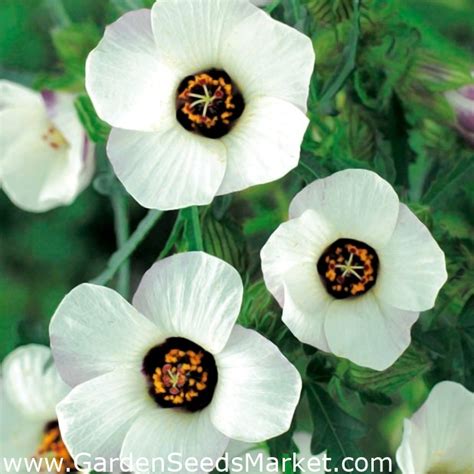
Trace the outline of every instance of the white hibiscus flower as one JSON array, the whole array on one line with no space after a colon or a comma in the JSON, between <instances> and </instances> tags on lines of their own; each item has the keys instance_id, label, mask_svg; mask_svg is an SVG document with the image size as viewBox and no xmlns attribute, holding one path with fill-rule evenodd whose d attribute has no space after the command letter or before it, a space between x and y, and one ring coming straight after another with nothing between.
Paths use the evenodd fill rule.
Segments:
<instances>
[{"instance_id":1,"label":"white hibiscus flower","mask_svg":"<svg viewBox=\"0 0 474 474\"><path fill-rule=\"evenodd\" d=\"M405 419L402 443L396 453L397 462L403 474L474 474L474 394L458 383L447 381L436 384L428 398L418 411L409 419Z\"/></svg>"},{"instance_id":2,"label":"white hibiscus flower","mask_svg":"<svg viewBox=\"0 0 474 474\"><path fill-rule=\"evenodd\" d=\"M103 39L89 55L86 66L86 88L100 117L113 126L108 143L107 152L116 174L130 194L144 207L166 210L210 203L214 197L280 178L297 165L303 136L308 123L305 113L310 79L314 64L314 53L310 39L297 31L275 20L247 0L159 0L152 9L129 12L107 28Z\"/></svg>"},{"instance_id":3,"label":"white hibiscus flower","mask_svg":"<svg viewBox=\"0 0 474 474\"><path fill-rule=\"evenodd\" d=\"M1 79L0 84L0 186L15 205L25 210L33 212L42 212L58 206L70 204L89 183L92 177L94 166L94 148L88 139L75 111L73 94L46 92L41 94L20 85Z\"/></svg>"},{"instance_id":4,"label":"white hibiscus flower","mask_svg":"<svg viewBox=\"0 0 474 474\"><path fill-rule=\"evenodd\" d=\"M200 251L176 255L158 262L145 274L133 299L133 307L113 290L89 284L80 285L66 296L51 321L50 332L53 354L61 375L69 384L77 386L58 406L59 423L64 440L73 456L83 452L91 454L92 459L105 458L140 459L166 458L170 453L180 453L183 459L208 457L215 461L225 450L230 438L250 442L259 442L287 431L300 395L301 379L295 368L285 359L276 346L254 331L235 325L241 304L243 288L238 272L225 262ZM130 469L141 470L130 460Z\"/></svg>"},{"instance_id":5,"label":"white hibiscus flower","mask_svg":"<svg viewBox=\"0 0 474 474\"><path fill-rule=\"evenodd\" d=\"M7 356L2 365L0 420L1 418L0 437L1 455L0 472L7 472L6 463L13 461L20 463L22 459L37 458L38 462L42 458L56 461L58 467L62 466L62 473L68 468L74 471L74 464L63 442L59 431L55 409L56 405L70 390L61 379L54 366L50 349L44 346L32 344L17 349ZM26 466L22 463L20 472L27 472ZM45 471L47 466L42 464Z\"/></svg>"},{"instance_id":6,"label":"white hibiscus flower","mask_svg":"<svg viewBox=\"0 0 474 474\"><path fill-rule=\"evenodd\" d=\"M428 230L405 205L401 204L393 188L375 173L364 170L345 170L311 183L294 198L290 207L290 219L276 230L261 251L262 267L266 286L283 308L283 321L302 342L349 359L359 365L379 370L387 369L410 344L410 328L419 317L419 312L433 307L438 292L447 278L444 255Z\"/></svg>"}]
</instances>

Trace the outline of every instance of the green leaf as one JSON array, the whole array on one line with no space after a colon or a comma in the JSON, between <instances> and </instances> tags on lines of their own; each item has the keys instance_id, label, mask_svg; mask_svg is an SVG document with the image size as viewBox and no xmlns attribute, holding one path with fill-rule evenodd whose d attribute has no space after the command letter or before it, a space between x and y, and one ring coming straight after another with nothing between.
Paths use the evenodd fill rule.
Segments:
<instances>
[{"instance_id":1,"label":"green leaf","mask_svg":"<svg viewBox=\"0 0 474 474\"><path fill-rule=\"evenodd\" d=\"M204 215L202 223L202 234L204 251L221 259L227 262L237 269L243 275L248 267L248 255L245 240L242 229L236 222L226 216L220 220L215 218L213 212L208 211Z\"/></svg>"},{"instance_id":2,"label":"green leaf","mask_svg":"<svg viewBox=\"0 0 474 474\"><path fill-rule=\"evenodd\" d=\"M85 72L84 67L87 56L92 49L96 46L100 39L100 32L97 26L92 23L77 23L61 28L54 29L51 34L54 47L58 56L62 62L66 71L78 76L84 76Z\"/></svg>"},{"instance_id":3,"label":"green leaf","mask_svg":"<svg viewBox=\"0 0 474 474\"><path fill-rule=\"evenodd\" d=\"M76 98L74 105L81 121L90 139L96 143L105 143L110 131L110 126L100 119L97 115L90 99L85 93Z\"/></svg>"},{"instance_id":4,"label":"green leaf","mask_svg":"<svg viewBox=\"0 0 474 474\"><path fill-rule=\"evenodd\" d=\"M341 60L336 70L323 87L320 100L319 107L320 112L324 114L328 113L331 109L331 104L336 94L344 85L347 79L354 69L356 62L356 56L358 43L360 32L360 9L359 0L353 0L352 26L348 37L348 41L343 51Z\"/></svg>"},{"instance_id":5,"label":"green leaf","mask_svg":"<svg viewBox=\"0 0 474 474\"><path fill-rule=\"evenodd\" d=\"M315 383L307 386L307 394L313 422L314 429L311 444L311 453L319 453L327 449L327 456L332 459L329 464L331 468L338 466L343 458L351 456L357 457L360 454L356 442L366 434L366 428L364 424L341 409L321 386Z\"/></svg>"},{"instance_id":6,"label":"green leaf","mask_svg":"<svg viewBox=\"0 0 474 474\"><path fill-rule=\"evenodd\" d=\"M384 371L378 371L358 366L348 361L341 362L337 370L337 374L341 379L345 385L360 392L365 398L365 400L377 403L386 404L390 403L388 396L394 393L407 383L429 371L432 366L427 354L411 345L403 354L391 367Z\"/></svg>"},{"instance_id":7,"label":"green leaf","mask_svg":"<svg viewBox=\"0 0 474 474\"><path fill-rule=\"evenodd\" d=\"M299 449L294 441L293 437L295 430L295 423L294 420L289 430L285 433L277 437L271 439L267 441L270 456L277 458L280 462L284 459L291 459L294 453L298 453ZM283 474L292 474L295 472L301 472L299 471L294 471L290 468L291 463L285 463L287 470L283 471Z\"/></svg>"}]
</instances>

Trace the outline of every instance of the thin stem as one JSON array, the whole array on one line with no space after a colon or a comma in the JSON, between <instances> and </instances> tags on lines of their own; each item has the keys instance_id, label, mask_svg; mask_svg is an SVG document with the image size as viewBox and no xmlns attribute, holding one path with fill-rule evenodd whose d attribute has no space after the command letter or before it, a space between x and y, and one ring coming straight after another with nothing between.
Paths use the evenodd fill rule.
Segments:
<instances>
[{"instance_id":1,"label":"thin stem","mask_svg":"<svg viewBox=\"0 0 474 474\"><path fill-rule=\"evenodd\" d=\"M131 255L164 213L163 211L155 210L150 210L144 218L140 222L135 231L131 235L129 239L111 256L104 271L90 282L99 285L104 285L110 281L122 265Z\"/></svg>"},{"instance_id":2,"label":"thin stem","mask_svg":"<svg viewBox=\"0 0 474 474\"><path fill-rule=\"evenodd\" d=\"M204 247L201 229L199 213L199 210L197 206L193 206L191 209L191 217L192 229L194 237L194 243L196 247L194 250L203 251Z\"/></svg>"},{"instance_id":3,"label":"thin stem","mask_svg":"<svg viewBox=\"0 0 474 474\"><path fill-rule=\"evenodd\" d=\"M55 21L59 27L67 27L71 25L71 20L63 4L62 0L46 0L46 4L53 17Z\"/></svg>"},{"instance_id":4,"label":"thin stem","mask_svg":"<svg viewBox=\"0 0 474 474\"><path fill-rule=\"evenodd\" d=\"M128 208L126 196L121 191L118 187L111 193L111 202L114 214L114 224L117 243L117 248L120 249L127 241L129 237L129 231ZM130 284L130 260L128 259L123 262L118 271L117 291L126 299L128 299Z\"/></svg>"}]
</instances>

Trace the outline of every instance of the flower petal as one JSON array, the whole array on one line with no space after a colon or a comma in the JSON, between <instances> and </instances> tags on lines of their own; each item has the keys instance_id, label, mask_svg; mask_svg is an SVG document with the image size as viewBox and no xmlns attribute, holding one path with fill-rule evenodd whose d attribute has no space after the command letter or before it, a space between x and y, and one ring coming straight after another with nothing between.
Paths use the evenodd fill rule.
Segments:
<instances>
[{"instance_id":1,"label":"flower petal","mask_svg":"<svg viewBox=\"0 0 474 474\"><path fill-rule=\"evenodd\" d=\"M0 378L0 421L0 444L1 448L0 453L0 458L2 461L0 464L0 473L6 473L7 472L3 464L3 459L15 458L13 459L30 458L38 447L44 430L45 420L31 419L27 417L17 409L16 405L13 404L5 390L5 381ZM14 472L25 473L26 469Z\"/></svg>"},{"instance_id":2,"label":"flower petal","mask_svg":"<svg viewBox=\"0 0 474 474\"><path fill-rule=\"evenodd\" d=\"M350 169L335 173L327 178L316 180L296 195L290 206L290 218L300 216L306 209L314 209L333 223L342 238L352 238L366 243L376 248L386 243L391 236L396 225L399 209L399 199L391 185L373 172L360 169Z\"/></svg>"},{"instance_id":3,"label":"flower petal","mask_svg":"<svg viewBox=\"0 0 474 474\"><path fill-rule=\"evenodd\" d=\"M374 291L379 298L386 303L405 310L422 311L433 307L438 293L447 279L447 274L444 254L426 227L410 210L407 206L401 204L397 224L390 240L383 248L377 250L381 265Z\"/></svg>"},{"instance_id":4,"label":"flower petal","mask_svg":"<svg viewBox=\"0 0 474 474\"><path fill-rule=\"evenodd\" d=\"M261 250L262 271L267 288L279 302L280 306L284 306L284 284L283 279L286 272L295 267L305 264L312 264L315 270L319 258L326 248L337 238L330 223L323 217L314 211L309 209L300 216L283 223L275 230Z\"/></svg>"},{"instance_id":5,"label":"flower petal","mask_svg":"<svg viewBox=\"0 0 474 474\"><path fill-rule=\"evenodd\" d=\"M205 138L187 131L178 124L165 131L158 133L146 133L115 129L111 132L107 147L108 155L117 176L131 195L144 207L165 210L183 208L188 206L209 204L214 197L222 181L225 171L225 149L219 141Z\"/></svg>"},{"instance_id":6,"label":"flower petal","mask_svg":"<svg viewBox=\"0 0 474 474\"><path fill-rule=\"evenodd\" d=\"M55 418L55 408L57 403L71 390L61 379L53 363L51 351L48 347L35 344L30 344L16 349L5 358L2 368L6 394L20 412L27 417L45 422Z\"/></svg>"},{"instance_id":7,"label":"flower petal","mask_svg":"<svg viewBox=\"0 0 474 474\"><path fill-rule=\"evenodd\" d=\"M182 77L209 69L222 67L220 60L222 45L229 31L250 15L259 10L249 2L242 0L223 1L219 2L212 0L161 0L153 5L151 15L152 27L158 50L170 65L185 72Z\"/></svg>"},{"instance_id":8,"label":"flower petal","mask_svg":"<svg viewBox=\"0 0 474 474\"><path fill-rule=\"evenodd\" d=\"M265 97L259 97L247 104L243 114L239 119L233 129L221 139L227 150L227 166L224 178L218 192L219 196L244 189L253 185L265 183L278 179L297 166L299 160L301 143L308 124L308 119L303 112L290 103L277 98Z\"/></svg>"},{"instance_id":9,"label":"flower petal","mask_svg":"<svg viewBox=\"0 0 474 474\"><path fill-rule=\"evenodd\" d=\"M125 436L135 420L150 406L156 406L149 394L145 376L138 370L118 369L88 381L75 387L70 393L57 407L58 420L62 437L71 455L77 462L81 463L81 454L88 453L87 461L93 463L99 457L107 460L118 457Z\"/></svg>"},{"instance_id":10,"label":"flower petal","mask_svg":"<svg viewBox=\"0 0 474 474\"><path fill-rule=\"evenodd\" d=\"M329 308L325 322L325 332L331 351L339 357L344 357L359 365L377 370L384 370L391 366L410 344L410 329L419 316L419 312L406 311L395 308L377 299L371 291L362 296L340 300L334 300Z\"/></svg>"},{"instance_id":11,"label":"flower petal","mask_svg":"<svg viewBox=\"0 0 474 474\"><path fill-rule=\"evenodd\" d=\"M163 336L155 325L142 315L117 293L110 289L90 284L82 284L67 294L57 309L50 323L50 336L52 350L57 367L63 379L72 386L120 367L132 367L140 371L143 358L151 347L163 341Z\"/></svg>"},{"instance_id":12,"label":"flower petal","mask_svg":"<svg viewBox=\"0 0 474 474\"><path fill-rule=\"evenodd\" d=\"M322 284L314 263L303 263L286 272L283 279L284 283L284 305L283 309L282 320L294 335L302 342L310 345L326 352L330 352L330 350L324 330L325 320L328 313L329 307L333 300L328 294Z\"/></svg>"},{"instance_id":13,"label":"flower petal","mask_svg":"<svg viewBox=\"0 0 474 474\"><path fill-rule=\"evenodd\" d=\"M447 381L443 381L434 387L426 401L410 420L405 422L405 429L402 443L397 452L397 461L403 473L434 472L472 472L474 468L474 427L472 421L472 414L474 414L474 394L458 383ZM417 470L421 467L423 471Z\"/></svg>"},{"instance_id":14,"label":"flower petal","mask_svg":"<svg viewBox=\"0 0 474 474\"><path fill-rule=\"evenodd\" d=\"M306 112L310 81L314 66L315 56L311 40L306 36L295 29L272 19L269 15L262 11L257 11L252 15L248 16L229 32L222 46L222 61L224 69L243 91L245 100L250 103L254 98L264 96L278 98L291 103L302 111Z\"/></svg>"},{"instance_id":15,"label":"flower petal","mask_svg":"<svg viewBox=\"0 0 474 474\"><path fill-rule=\"evenodd\" d=\"M176 465L168 464L168 456L178 454L183 463L188 459L194 459L201 460L207 456L215 462L224 452L229 440L214 427L209 418L209 410L205 409L195 413L191 413L174 409L160 409L155 406L150 408L137 419L126 436L121 453L122 459L145 460L151 463L158 459L163 459L164 466L156 465L154 472L177 472L184 474L191 471L184 469L180 471L176 471ZM132 464L130 470L140 470L138 465ZM201 473L205 472L198 469L191 472ZM173 467L174 471L168 470Z\"/></svg>"},{"instance_id":16,"label":"flower petal","mask_svg":"<svg viewBox=\"0 0 474 474\"><path fill-rule=\"evenodd\" d=\"M235 326L228 343L222 352L215 357L219 376L211 407L211 421L217 429L232 439L249 442L259 442L280 435L289 429L300 395L302 385L300 375L293 365L284 357L276 346L255 331Z\"/></svg>"},{"instance_id":17,"label":"flower petal","mask_svg":"<svg viewBox=\"0 0 474 474\"><path fill-rule=\"evenodd\" d=\"M239 274L232 266L217 258L201 252L189 252L172 256L156 263L145 273L133 298L133 305L169 336L177 336L186 338L200 345L211 353L219 352L226 344L239 313L242 300L243 286Z\"/></svg>"},{"instance_id":18,"label":"flower petal","mask_svg":"<svg viewBox=\"0 0 474 474\"><path fill-rule=\"evenodd\" d=\"M142 9L136 11L128 12L111 25L107 27L104 36L96 48L89 54L86 64L86 88L91 98L98 115L112 126L126 129L148 131L157 130L175 114L175 94L180 81L179 74L162 61L155 44L151 26L150 10Z\"/></svg>"}]
</instances>

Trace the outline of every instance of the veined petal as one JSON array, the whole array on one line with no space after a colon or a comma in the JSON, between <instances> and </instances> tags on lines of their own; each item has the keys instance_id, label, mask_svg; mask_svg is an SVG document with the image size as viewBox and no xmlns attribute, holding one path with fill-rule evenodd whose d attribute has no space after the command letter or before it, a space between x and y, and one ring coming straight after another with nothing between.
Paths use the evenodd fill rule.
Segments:
<instances>
[{"instance_id":1,"label":"veined petal","mask_svg":"<svg viewBox=\"0 0 474 474\"><path fill-rule=\"evenodd\" d=\"M198 344L211 353L219 352L226 344L239 313L242 300L243 286L239 274L232 266L217 258L201 252L188 252L182 254L178 254L155 263L144 275L133 299L134 306L169 336L184 337Z\"/></svg>"},{"instance_id":2,"label":"veined petal","mask_svg":"<svg viewBox=\"0 0 474 474\"><path fill-rule=\"evenodd\" d=\"M284 303L284 276L290 269L305 264L313 265L315 272L318 260L327 247L338 238L329 222L319 214L310 209L300 216L281 224L270 237L261 250L262 271L267 288L274 296L282 307Z\"/></svg>"},{"instance_id":3,"label":"veined petal","mask_svg":"<svg viewBox=\"0 0 474 474\"><path fill-rule=\"evenodd\" d=\"M306 209L313 209L327 218L339 232L341 237L355 239L366 243L377 249L390 239L397 221L399 209L399 198L389 183L372 171L357 169L348 169L334 174L326 178L316 180L296 195L290 206L290 218L300 216Z\"/></svg>"},{"instance_id":4,"label":"veined petal","mask_svg":"<svg viewBox=\"0 0 474 474\"><path fill-rule=\"evenodd\" d=\"M80 462L80 454L87 453L89 462L93 463L99 457L107 460L118 457L125 436L135 420L150 406L156 406L148 393L148 389L145 377L140 371L121 368L95 378L77 386L70 393L57 407L58 421L63 440L73 458Z\"/></svg>"},{"instance_id":5,"label":"veined petal","mask_svg":"<svg viewBox=\"0 0 474 474\"><path fill-rule=\"evenodd\" d=\"M284 297L284 302L282 320L294 335L302 342L310 345L326 352L330 352L330 350L324 329L325 322L329 309L330 305L333 301L322 284L314 263L302 263L286 272L283 277Z\"/></svg>"},{"instance_id":6,"label":"veined petal","mask_svg":"<svg viewBox=\"0 0 474 474\"><path fill-rule=\"evenodd\" d=\"M295 29L273 19L267 14L260 10L247 17L232 29L225 39L222 48L222 61L223 67L239 86L244 93L246 102L250 102L256 97L268 96L287 101L299 108L302 112L306 112L310 80L314 66L315 56L311 40L306 36Z\"/></svg>"},{"instance_id":7,"label":"veined petal","mask_svg":"<svg viewBox=\"0 0 474 474\"><path fill-rule=\"evenodd\" d=\"M415 474L430 472L465 473L474 471L474 428L471 417L474 413L474 394L458 383L447 381L436 384L425 402L409 421L405 421L403 438L402 443L397 452L397 461L404 474Z\"/></svg>"},{"instance_id":8,"label":"veined petal","mask_svg":"<svg viewBox=\"0 0 474 474\"><path fill-rule=\"evenodd\" d=\"M308 119L303 112L290 103L277 98L261 97L253 100L247 104L243 114L230 132L221 139L227 150L227 166L224 178L218 192L219 195L235 192L257 184L267 183L281 177L297 166L299 160L301 143L308 124Z\"/></svg>"},{"instance_id":9,"label":"veined petal","mask_svg":"<svg viewBox=\"0 0 474 474\"><path fill-rule=\"evenodd\" d=\"M38 419L32 419L21 413L15 405L13 405L9 397L5 391L5 381L0 378L0 460L0 473L5 474L8 472L3 462L4 459L15 458L13 459L30 458L37 448L41 439L43 433L45 421ZM19 471L21 474L25 473L27 469Z\"/></svg>"},{"instance_id":10,"label":"veined petal","mask_svg":"<svg viewBox=\"0 0 474 474\"><path fill-rule=\"evenodd\" d=\"M225 173L225 147L217 140L212 140L188 132L177 123L164 132L150 133L113 129L110 136L107 148L108 155L117 176L131 195L144 207L165 210L183 208L188 206L209 204L216 194Z\"/></svg>"},{"instance_id":11,"label":"veined petal","mask_svg":"<svg viewBox=\"0 0 474 474\"><path fill-rule=\"evenodd\" d=\"M181 75L162 60L156 47L151 25L151 11L143 9L127 13L106 29L104 36L97 47L89 54L86 64L86 88L100 117L113 126L133 130L150 131L160 129L164 120L168 124L169 117L175 114L174 104L176 91Z\"/></svg>"},{"instance_id":12,"label":"veined petal","mask_svg":"<svg viewBox=\"0 0 474 474\"><path fill-rule=\"evenodd\" d=\"M67 294L57 309L50 323L50 336L52 350L57 367L63 379L72 386L120 367L131 367L139 372L144 357L150 348L162 342L164 337L157 327L141 314L116 292L110 289L90 284L82 284Z\"/></svg>"},{"instance_id":13,"label":"veined petal","mask_svg":"<svg viewBox=\"0 0 474 474\"><path fill-rule=\"evenodd\" d=\"M163 467L158 464L155 468L155 472L169 472L166 465L169 455L178 453L183 461L192 458L199 460L209 458L215 462L223 454L228 443L228 438L215 429L209 418L209 410L205 409L195 413L189 413L174 409L161 409L156 407L151 407L138 418L129 431L124 441L121 455L122 459L145 459L151 463L157 459L163 459L165 463ZM172 471L181 474L189 473L187 469L180 471ZM139 466L131 465L130 470L137 470ZM205 471L195 470L200 474Z\"/></svg>"},{"instance_id":14,"label":"veined petal","mask_svg":"<svg viewBox=\"0 0 474 474\"><path fill-rule=\"evenodd\" d=\"M325 331L330 350L338 356L346 358L359 365L377 370L384 370L391 366L408 347L411 339L410 334L411 327L418 318L419 312L406 311L395 308L377 299L371 291L363 296L333 301L328 310L325 321Z\"/></svg>"},{"instance_id":15,"label":"veined petal","mask_svg":"<svg viewBox=\"0 0 474 474\"><path fill-rule=\"evenodd\" d=\"M207 69L221 67L220 59L223 42L233 28L250 15L254 14L258 9L246 0L225 0L217 2L213 0L161 0L153 5L151 15L152 27L157 47L160 53L169 65L184 72L182 79L187 75L203 71Z\"/></svg>"},{"instance_id":16,"label":"veined petal","mask_svg":"<svg viewBox=\"0 0 474 474\"><path fill-rule=\"evenodd\" d=\"M71 390L61 379L54 365L51 352L48 347L35 344L30 344L16 349L5 358L2 368L5 394L13 405L26 417L35 420L45 422L55 419L55 408L57 403Z\"/></svg>"},{"instance_id":17,"label":"veined petal","mask_svg":"<svg viewBox=\"0 0 474 474\"><path fill-rule=\"evenodd\" d=\"M259 442L280 435L289 429L300 395L302 385L300 375L293 365L284 357L276 346L255 331L235 326L228 343L222 352L216 355L216 360L219 376L213 400L210 406L212 422L217 429L232 439L249 442Z\"/></svg>"},{"instance_id":18,"label":"veined petal","mask_svg":"<svg viewBox=\"0 0 474 474\"><path fill-rule=\"evenodd\" d=\"M433 307L438 293L447 279L447 274L444 254L426 227L410 210L406 205L400 203L400 210L396 227L391 238L385 246L377 250L381 265L374 291L379 298L386 303L405 310L422 311Z\"/></svg>"}]
</instances>

